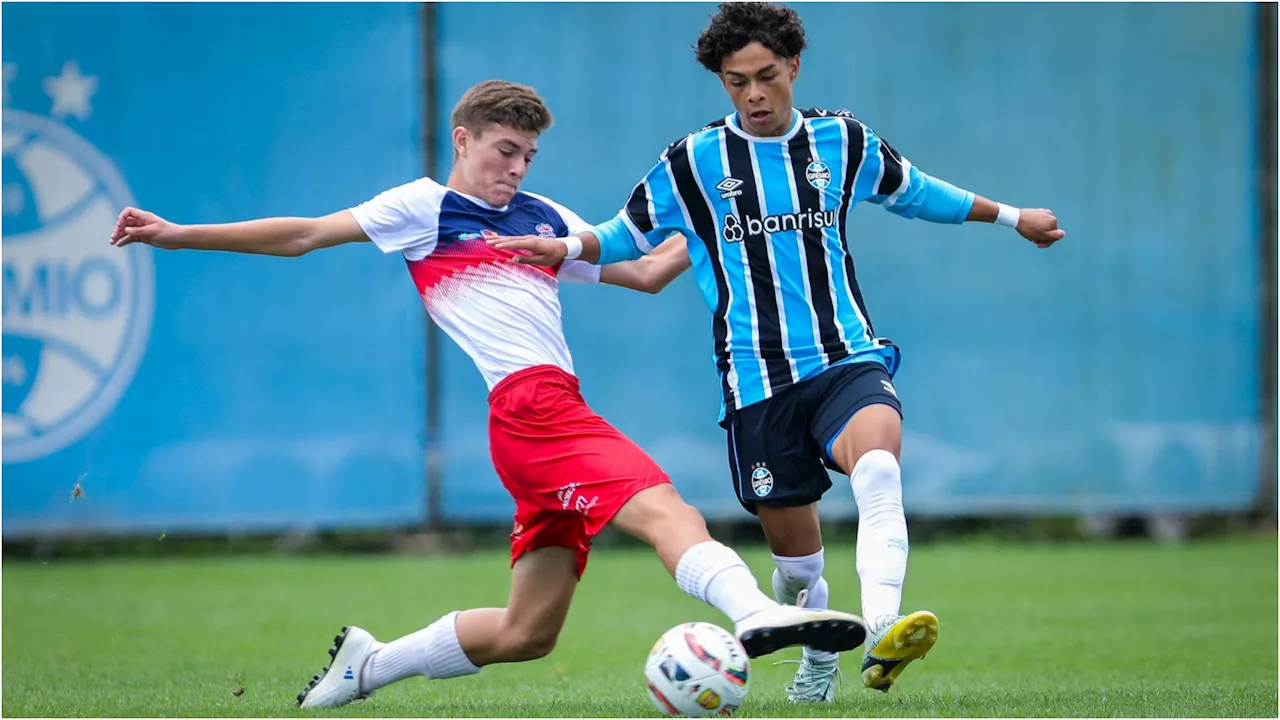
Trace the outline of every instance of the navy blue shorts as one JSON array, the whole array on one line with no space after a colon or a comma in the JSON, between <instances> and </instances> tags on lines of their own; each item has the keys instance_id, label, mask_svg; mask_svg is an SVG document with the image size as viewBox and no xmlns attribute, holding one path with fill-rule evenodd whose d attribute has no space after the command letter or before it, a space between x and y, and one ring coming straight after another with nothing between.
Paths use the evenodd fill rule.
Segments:
<instances>
[{"instance_id":1,"label":"navy blue shorts","mask_svg":"<svg viewBox=\"0 0 1280 720\"><path fill-rule=\"evenodd\" d=\"M831 447L839 433L857 411L874 404L891 405L901 416L902 408L885 365L872 361L835 366L814 377L790 387L768 399L729 413L724 422L727 431L730 468L738 499L745 509L756 515L756 504L776 506L802 506L818 501L832 485L826 469L840 470L831 456Z\"/></svg>"}]
</instances>

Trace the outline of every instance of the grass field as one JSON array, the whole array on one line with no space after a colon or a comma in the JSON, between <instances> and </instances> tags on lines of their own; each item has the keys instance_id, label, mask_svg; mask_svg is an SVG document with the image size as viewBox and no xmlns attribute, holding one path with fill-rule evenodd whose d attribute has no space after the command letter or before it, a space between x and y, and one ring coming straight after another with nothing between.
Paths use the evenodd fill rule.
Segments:
<instances>
[{"instance_id":1,"label":"grass field","mask_svg":"<svg viewBox=\"0 0 1280 720\"><path fill-rule=\"evenodd\" d=\"M411 679L340 711L307 713L292 705L299 688L326 662L330 638L345 623L359 624L385 640L418 629L449 610L504 603L508 580L504 552L450 557L253 558L79 563L6 563L3 568L3 714L7 716L656 716L643 691L641 664L658 633L686 619L725 622L712 610L680 593L650 554L605 548L593 557L560 644L551 656L535 663L492 667L475 676L440 682ZM913 548L905 606L937 611L943 630L932 655L911 667L888 696L860 688L855 656L844 658L847 682L832 706L788 706L783 689L795 667L773 662L798 657L795 649L755 661L744 716L1277 716L1277 542L1273 537L1165 547L1147 544L1031 546L975 543ZM833 605L858 609L852 547L831 547L827 555ZM743 553L766 583L769 557L758 549Z\"/></svg>"}]
</instances>

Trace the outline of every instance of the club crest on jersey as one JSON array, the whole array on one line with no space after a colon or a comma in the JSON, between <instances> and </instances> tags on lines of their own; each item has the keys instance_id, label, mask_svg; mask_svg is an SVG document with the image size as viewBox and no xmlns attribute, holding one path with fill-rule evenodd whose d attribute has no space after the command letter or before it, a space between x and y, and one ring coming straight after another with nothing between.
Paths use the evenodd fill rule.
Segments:
<instances>
[{"instance_id":1,"label":"club crest on jersey","mask_svg":"<svg viewBox=\"0 0 1280 720\"><path fill-rule=\"evenodd\" d=\"M806 178L810 185L816 189L823 190L828 187L831 181L831 172L829 166L819 158L810 162L805 171Z\"/></svg>"},{"instance_id":2,"label":"club crest on jersey","mask_svg":"<svg viewBox=\"0 0 1280 720\"><path fill-rule=\"evenodd\" d=\"M765 463L758 463L752 466L751 481L752 489L758 497L765 497L771 492L774 486L774 479L770 470L766 467Z\"/></svg>"},{"instance_id":3,"label":"club crest on jersey","mask_svg":"<svg viewBox=\"0 0 1280 720\"><path fill-rule=\"evenodd\" d=\"M540 223L535 226L535 231L540 237L552 239L556 237L555 229L548 223Z\"/></svg>"},{"instance_id":4,"label":"club crest on jersey","mask_svg":"<svg viewBox=\"0 0 1280 720\"><path fill-rule=\"evenodd\" d=\"M721 191L720 199L728 199L742 195L742 190L738 189L745 183L741 180L733 177L726 177L714 187Z\"/></svg>"}]
</instances>

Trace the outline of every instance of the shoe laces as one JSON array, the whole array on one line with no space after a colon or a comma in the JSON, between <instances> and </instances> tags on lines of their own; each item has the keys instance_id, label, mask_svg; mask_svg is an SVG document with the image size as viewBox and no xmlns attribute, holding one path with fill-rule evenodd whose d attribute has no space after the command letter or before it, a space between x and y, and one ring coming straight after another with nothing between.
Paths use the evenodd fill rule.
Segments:
<instances>
[{"instance_id":1,"label":"shoe laces","mask_svg":"<svg viewBox=\"0 0 1280 720\"><path fill-rule=\"evenodd\" d=\"M868 629L869 639L874 639L877 643L880 638L900 620L906 616L900 615L880 615L873 621ZM870 643L867 648L873 647L874 643Z\"/></svg>"},{"instance_id":2,"label":"shoe laces","mask_svg":"<svg viewBox=\"0 0 1280 720\"><path fill-rule=\"evenodd\" d=\"M878 632L894 625L905 616L901 615L886 614L878 616L872 623L872 627Z\"/></svg>"},{"instance_id":3,"label":"shoe laces","mask_svg":"<svg viewBox=\"0 0 1280 720\"><path fill-rule=\"evenodd\" d=\"M798 671L791 685L786 688L789 696L804 699L825 699L828 688L837 683L842 683L843 677L836 659L819 664L806 658L802 660L784 660L775 662L774 665L795 664L799 665Z\"/></svg>"}]
</instances>

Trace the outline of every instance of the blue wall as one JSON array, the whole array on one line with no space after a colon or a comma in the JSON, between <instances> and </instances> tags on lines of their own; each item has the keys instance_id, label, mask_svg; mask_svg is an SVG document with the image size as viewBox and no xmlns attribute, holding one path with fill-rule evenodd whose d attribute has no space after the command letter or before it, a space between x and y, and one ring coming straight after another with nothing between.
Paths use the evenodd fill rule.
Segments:
<instances>
[{"instance_id":1,"label":"blue wall","mask_svg":"<svg viewBox=\"0 0 1280 720\"><path fill-rule=\"evenodd\" d=\"M4 198L26 194L24 207L6 205L4 219L4 355L6 371L25 367L37 386L25 395L5 373L4 524L5 535L47 530L257 528L407 523L422 517L423 313L400 261L363 246L296 259L112 249L106 242L116 211L131 200L176 222L218 222L274 215L320 215L351 205L421 173L419 39L412 6L371 4L23 4L4 6L5 116ZM153 267L153 280L99 272L100 299L45 313L34 280L42 264L127 263ZM75 415L74 400L111 394L111 378L122 375L124 388L103 420L78 436L38 422L51 446L27 453L14 418ZM58 359L57 346L111 345L126 321L143 325L135 371L109 353L95 371L84 373ZM84 116L56 114L46 77L63 77L67 61L97 80ZM43 216L39 203L81 194L78 177L105 193L56 217ZM131 288L108 311L110 282ZM78 479L85 495L70 498Z\"/></svg>"},{"instance_id":2,"label":"blue wall","mask_svg":"<svg viewBox=\"0 0 1280 720\"><path fill-rule=\"evenodd\" d=\"M413 5L5 5L3 10L6 73L4 263L4 533L65 529L267 528L407 523L423 516L423 313L400 262L366 248L342 248L295 260L110 250L99 218L86 235L66 215L132 199L178 222L329 213L421 174L421 38ZM908 412L903 461L908 511L923 514L1241 508L1256 489L1259 343L1253 10L1249 5L799 4L810 42L797 88L797 104L851 109L924 170L1005 203L1052 206L1070 233L1066 243L1040 252L1004 229L904 221L869 205L853 210L851 243L876 327L905 348L897 384ZM498 76L535 85L557 116L527 183L596 221L610 217L665 144L731 110L716 78L696 65L690 48L714 4L440 4L440 126L463 90ZM565 324L587 399L656 456L688 497L711 515L745 519L729 488L705 305L687 275L656 298L613 288L564 287ZM483 381L466 356L450 343L443 347L442 445L445 514L462 520L505 520L512 509L488 462ZM58 114L43 84L70 60L98 82L87 117L77 117L71 92ZM126 51L103 27L128 27L159 44L143 55ZM40 305L60 271L84 285L72 301ZM848 486L838 482L823 509L830 517L854 511ZM440 137L438 178L448 176L449 139ZM36 419L45 430L44 447L22 438ZM52 196L30 174L55 178ZM47 429L79 420L83 433ZM85 497L69 500L81 476Z\"/></svg>"}]
</instances>

